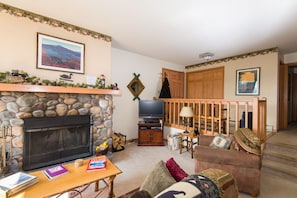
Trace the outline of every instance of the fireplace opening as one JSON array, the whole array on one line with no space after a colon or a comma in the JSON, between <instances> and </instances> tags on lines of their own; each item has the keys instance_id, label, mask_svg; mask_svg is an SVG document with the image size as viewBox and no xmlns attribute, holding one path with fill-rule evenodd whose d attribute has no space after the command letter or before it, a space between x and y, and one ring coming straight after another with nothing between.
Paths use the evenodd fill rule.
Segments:
<instances>
[{"instance_id":1,"label":"fireplace opening","mask_svg":"<svg viewBox=\"0 0 297 198\"><path fill-rule=\"evenodd\" d=\"M61 163L79 158L89 157L93 155L92 126L91 128L92 123L90 115L84 115L82 116L72 116L54 117L32 118L24 119L24 140L23 163L23 170L30 170Z\"/></svg>"}]
</instances>

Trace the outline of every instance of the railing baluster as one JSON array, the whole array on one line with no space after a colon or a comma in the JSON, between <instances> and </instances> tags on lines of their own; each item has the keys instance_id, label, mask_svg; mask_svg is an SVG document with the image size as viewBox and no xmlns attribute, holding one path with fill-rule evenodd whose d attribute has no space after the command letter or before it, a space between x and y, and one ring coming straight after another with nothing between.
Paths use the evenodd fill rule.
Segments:
<instances>
[{"instance_id":1,"label":"railing baluster","mask_svg":"<svg viewBox=\"0 0 297 198\"><path fill-rule=\"evenodd\" d=\"M194 116L191 120L189 130L193 130L196 125L200 133L208 135L214 135L218 133L224 133L227 135L233 134L234 130L238 130L241 116L243 111L245 114L245 123L244 127L248 128L248 112L252 110L253 118L253 131L261 136L261 140L266 138L266 99L260 100L257 98L250 100L237 101L214 99L165 99L161 99L165 101L165 117L164 124L165 126L174 127L178 128L183 129L185 128L181 118L179 115L181 108L185 105L193 107ZM231 131L230 122L235 122L233 130ZM209 123L209 129L207 126Z\"/></svg>"}]
</instances>

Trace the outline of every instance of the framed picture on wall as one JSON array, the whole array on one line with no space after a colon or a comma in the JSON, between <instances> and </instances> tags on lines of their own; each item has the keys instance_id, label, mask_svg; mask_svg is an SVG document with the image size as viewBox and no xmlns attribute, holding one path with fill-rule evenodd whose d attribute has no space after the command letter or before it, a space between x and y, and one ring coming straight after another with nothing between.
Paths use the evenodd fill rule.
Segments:
<instances>
[{"instance_id":1,"label":"framed picture on wall","mask_svg":"<svg viewBox=\"0 0 297 198\"><path fill-rule=\"evenodd\" d=\"M260 67L256 67L258 68L253 68L236 70L236 95L256 96L260 94Z\"/></svg>"},{"instance_id":2,"label":"framed picture on wall","mask_svg":"<svg viewBox=\"0 0 297 198\"><path fill-rule=\"evenodd\" d=\"M83 74L84 72L85 45L84 44L67 40L39 33L37 33L37 69L45 69L75 73L79 73Z\"/></svg>"}]
</instances>

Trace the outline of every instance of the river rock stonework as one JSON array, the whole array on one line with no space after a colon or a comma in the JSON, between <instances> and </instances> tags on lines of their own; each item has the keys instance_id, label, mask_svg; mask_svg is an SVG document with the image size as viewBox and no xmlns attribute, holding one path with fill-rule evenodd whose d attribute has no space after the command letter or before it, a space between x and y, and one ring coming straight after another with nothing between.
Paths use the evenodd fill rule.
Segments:
<instances>
[{"instance_id":1,"label":"river rock stonework","mask_svg":"<svg viewBox=\"0 0 297 198\"><path fill-rule=\"evenodd\" d=\"M93 123L92 129L93 135L93 147L100 144L107 139L111 145L110 141L112 133L112 112L113 106L112 95L93 95L89 94L45 93L35 93L13 92L0 92L0 128L11 127L12 135L12 149L10 152L8 141L6 148L7 156L11 156L11 162L8 166L13 170L22 170L23 146L24 129L23 131L24 118L39 117L52 117L74 115L92 115ZM9 158L7 162L10 162Z\"/></svg>"}]
</instances>

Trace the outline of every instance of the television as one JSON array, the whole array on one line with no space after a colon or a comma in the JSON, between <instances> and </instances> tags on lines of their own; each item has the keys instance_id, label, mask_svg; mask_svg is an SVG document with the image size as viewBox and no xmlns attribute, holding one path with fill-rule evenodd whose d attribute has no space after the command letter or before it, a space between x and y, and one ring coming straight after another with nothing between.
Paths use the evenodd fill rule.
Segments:
<instances>
[{"instance_id":1,"label":"television","mask_svg":"<svg viewBox=\"0 0 297 198\"><path fill-rule=\"evenodd\" d=\"M164 117L164 101L160 100L139 100L139 117L144 119L145 122L159 122L159 119Z\"/></svg>"}]
</instances>

